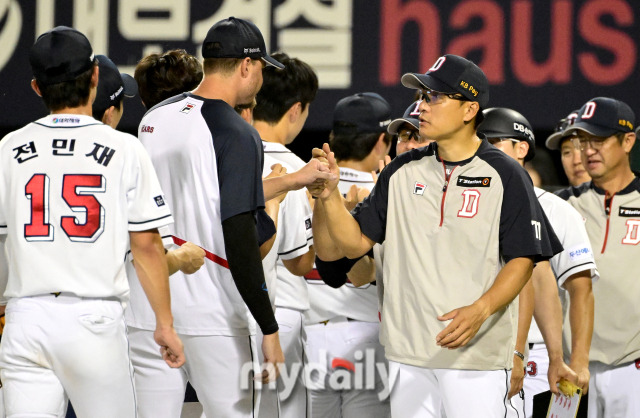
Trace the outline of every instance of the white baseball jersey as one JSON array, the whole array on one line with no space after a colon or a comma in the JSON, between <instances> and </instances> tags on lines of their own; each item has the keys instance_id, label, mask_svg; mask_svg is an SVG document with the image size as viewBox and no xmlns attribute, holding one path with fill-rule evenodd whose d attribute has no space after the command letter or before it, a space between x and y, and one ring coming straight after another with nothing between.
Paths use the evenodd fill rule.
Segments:
<instances>
[{"instance_id":1,"label":"white baseball jersey","mask_svg":"<svg viewBox=\"0 0 640 418\"><path fill-rule=\"evenodd\" d=\"M568 277L581 271L590 270L592 280L596 280L599 276L595 263L593 254L582 216L569 204L557 196L536 187L535 192L539 202L564 249L561 253L557 254L549 260L550 264L558 282L560 289ZM537 324L533 318L528 337L528 343L544 343L543 339ZM567 309L566 302L563 306L563 310Z\"/></svg>"},{"instance_id":2,"label":"white baseball jersey","mask_svg":"<svg viewBox=\"0 0 640 418\"><path fill-rule=\"evenodd\" d=\"M139 127L139 139L148 151L155 166L168 203L177 221L169 230L169 234L200 246L209 252L204 265L195 273L188 276L179 271L171 276L170 281L174 326L178 334L244 336L250 335L247 308L236 286L228 266L221 222L236 215L255 211L264 206L262 183L262 150L257 132L248 124L225 101L206 99L185 92L152 108L144 117ZM155 329L155 322L137 287L132 282L132 302L127 314L127 325L143 329Z\"/></svg>"},{"instance_id":3,"label":"white baseball jersey","mask_svg":"<svg viewBox=\"0 0 640 418\"><path fill-rule=\"evenodd\" d=\"M277 275L277 263L279 259L289 260L304 254L309 251L308 232L311 228L308 209L309 204L305 189L290 191L280 204L278 215L276 237L272 248L262 261L265 275L265 280L269 291L269 295L273 308L275 305L278 284ZM279 163L287 166L267 153L264 157L264 163L263 176L267 176L271 171L271 166ZM290 167L286 167L288 172L292 172Z\"/></svg>"},{"instance_id":4,"label":"white baseball jersey","mask_svg":"<svg viewBox=\"0 0 640 418\"><path fill-rule=\"evenodd\" d=\"M285 225L290 230L281 230L284 223L278 222L278 231L287 235L291 234L290 228L300 229L300 219L304 224L304 229L306 233L306 243L296 238L297 245L288 249L278 250L278 259L276 269L278 281L276 295L276 306L303 311L309 309L309 301L306 282L303 277L295 275L288 271L282 262L282 259L292 259L309 251L309 246L313 245L311 222L312 213L310 205L306 197L306 191L303 189L299 191L288 192L298 196L294 199L298 202L295 206L296 218L291 225ZM271 157L284 166L289 173L299 170L305 165L304 161L281 144L262 141L265 156Z\"/></svg>"},{"instance_id":5,"label":"white baseball jersey","mask_svg":"<svg viewBox=\"0 0 640 418\"><path fill-rule=\"evenodd\" d=\"M4 297L24 297L59 292L67 292L83 297L128 299L129 291L123 260L129 243L128 232L148 230L172 223L172 218L147 153L135 137L116 131L87 115L57 114L44 117L6 136L0 144L0 233L7 233L6 254L9 263L9 276Z\"/></svg>"},{"instance_id":6,"label":"white baseball jersey","mask_svg":"<svg viewBox=\"0 0 640 418\"><path fill-rule=\"evenodd\" d=\"M367 322L378 322L378 299L376 285L366 284L360 287L355 287L349 282L337 289L329 286L317 275L308 274L307 279L309 289L310 309L307 315L307 322L311 324L332 319L340 316ZM353 185L371 190L375 186L371 173L340 167L340 181L338 185L339 190L344 196Z\"/></svg>"}]
</instances>

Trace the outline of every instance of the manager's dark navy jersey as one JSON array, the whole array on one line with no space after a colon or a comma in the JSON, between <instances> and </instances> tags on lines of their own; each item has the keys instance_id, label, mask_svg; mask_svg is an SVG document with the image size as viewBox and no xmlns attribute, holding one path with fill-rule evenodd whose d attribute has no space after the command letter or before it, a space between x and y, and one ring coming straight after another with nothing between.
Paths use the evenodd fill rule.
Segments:
<instances>
[{"instance_id":1,"label":"manager's dark navy jersey","mask_svg":"<svg viewBox=\"0 0 640 418\"><path fill-rule=\"evenodd\" d=\"M249 335L247 318L248 311L233 280L230 270L225 266L226 254L221 223L230 217L264 207L262 180L263 151L258 132L247 123L224 101L207 99L186 93L163 102L149 111L142 120L139 129L139 138L149 153L161 184L165 189L167 204L174 210L176 223L170 228L170 234L199 245L219 257L219 263L206 260L204 266L194 274L186 276L180 271L171 277L171 288L175 329L180 333L192 335ZM132 314L128 318L134 320L133 326L148 328L145 320L138 320L143 313L137 311L132 301Z\"/></svg>"},{"instance_id":2,"label":"manager's dark navy jersey","mask_svg":"<svg viewBox=\"0 0 640 418\"><path fill-rule=\"evenodd\" d=\"M585 219L585 226L589 237L600 276L599 280L593 283L594 304L594 327L589 359L615 366L624 364L640 358L640 310L638 304L640 297L640 281L637 276L640 265L640 181L637 172L635 179L626 187L612 196L607 194L591 182L559 191L558 195L568 201Z\"/></svg>"},{"instance_id":3,"label":"manager's dark navy jersey","mask_svg":"<svg viewBox=\"0 0 640 418\"><path fill-rule=\"evenodd\" d=\"M473 303L491 287L504 263L514 258L530 256L537 260L547 259L562 249L536 198L531 181L524 168L484 140L475 155L466 161L446 164L453 168L448 175L444 162L437 157L437 143L402 154L383 170L370 196L353 211L364 235L379 243L385 242L383 277L385 292L382 314L381 340L390 360L424 367L484 370L511 368L517 327L518 307L516 301L488 319L468 346L454 350L437 347L435 337L448 324L437 320L437 316Z\"/></svg>"}]
</instances>

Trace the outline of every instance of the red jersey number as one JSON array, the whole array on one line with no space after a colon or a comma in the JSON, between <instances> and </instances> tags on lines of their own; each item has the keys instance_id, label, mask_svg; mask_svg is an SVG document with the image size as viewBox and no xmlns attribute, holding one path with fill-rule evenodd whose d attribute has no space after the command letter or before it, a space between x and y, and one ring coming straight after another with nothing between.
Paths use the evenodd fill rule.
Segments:
<instances>
[{"instance_id":1,"label":"red jersey number","mask_svg":"<svg viewBox=\"0 0 640 418\"><path fill-rule=\"evenodd\" d=\"M62 197L67 204L78 216L62 216L60 224L63 230L70 240L76 242L93 242L102 234L104 227L104 208L95 197L94 193L104 193L106 189L106 181L102 175L63 175ZM49 178L44 174L35 174L25 186L25 194L31 201L31 223L25 225L25 240L30 241L53 241L53 228L49 222Z\"/></svg>"}]
</instances>

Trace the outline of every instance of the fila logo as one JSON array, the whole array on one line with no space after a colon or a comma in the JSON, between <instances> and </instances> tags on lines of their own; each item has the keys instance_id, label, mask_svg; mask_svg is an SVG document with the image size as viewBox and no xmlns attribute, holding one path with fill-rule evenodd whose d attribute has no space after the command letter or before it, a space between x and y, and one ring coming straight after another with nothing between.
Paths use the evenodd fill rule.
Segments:
<instances>
[{"instance_id":1,"label":"fila logo","mask_svg":"<svg viewBox=\"0 0 640 418\"><path fill-rule=\"evenodd\" d=\"M590 119L594 115L596 108L596 103L592 101L590 101L585 105L585 109L581 117L581 119Z\"/></svg>"},{"instance_id":2,"label":"fila logo","mask_svg":"<svg viewBox=\"0 0 640 418\"><path fill-rule=\"evenodd\" d=\"M420 112L419 107L422 101L423 100L416 101L414 109L409 113L409 116L419 116L420 114Z\"/></svg>"},{"instance_id":3,"label":"fila logo","mask_svg":"<svg viewBox=\"0 0 640 418\"><path fill-rule=\"evenodd\" d=\"M441 68L441 67L444 63L446 61L446 57L444 56L442 56L438 58L438 59L428 71L429 72L436 71Z\"/></svg>"},{"instance_id":4,"label":"fila logo","mask_svg":"<svg viewBox=\"0 0 640 418\"><path fill-rule=\"evenodd\" d=\"M413 194L422 196L426 187L427 186L423 183L419 182L415 182L413 190Z\"/></svg>"},{"instance_id":5,"label":"fila logo","mask_svg":"<svg viewBox=\"0 0 640 418\"><path fill-rule=\"evenodd\" d=\"M192 108L196 107L195 106L194 104L188 103L180 110L181 113L185 113L185 114L190 112Z\"/></svg>"},{"instance_id":6,"label":"fila logo","mask_svg":"<svg viewBox=\"0 0 640 418\"><path fill-rule=\"evenodd\" d=\"M622 239L622 244L631 245L636 245L640 243L640 234L638 234L638 229L640 226L640 220L636 219L630 219L626 221L627 231L627 235Z\"/></svg>"},{"instance_id":7,"label":"fila logo","mask_svg":"<svg viewBox=\"0 0 640 418\"><path fill-rule=\"evenodd\" d=\"M480 195L481 195L479 191L474 189L467 189L462 192L463 198L463 202L462 209L458 212L457 216L465 218L473 218L477 214Z\"/></svg>"}]
</instances>

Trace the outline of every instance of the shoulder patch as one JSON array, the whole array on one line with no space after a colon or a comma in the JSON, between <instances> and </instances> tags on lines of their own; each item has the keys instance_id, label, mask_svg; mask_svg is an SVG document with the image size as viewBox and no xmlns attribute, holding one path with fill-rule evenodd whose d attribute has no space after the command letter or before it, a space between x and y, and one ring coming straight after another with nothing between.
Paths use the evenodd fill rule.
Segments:
<instances>
[{"instance_id":1,"label":"shoulder patch","mask_svg":"<svg viewBox=\"0 0 640 418\"><path fill-rule=\"evenodd\" d=\"M491 177L473 177L459 176L456 185L460 187L490 187Z\"/></svg>"}]
</instances>

